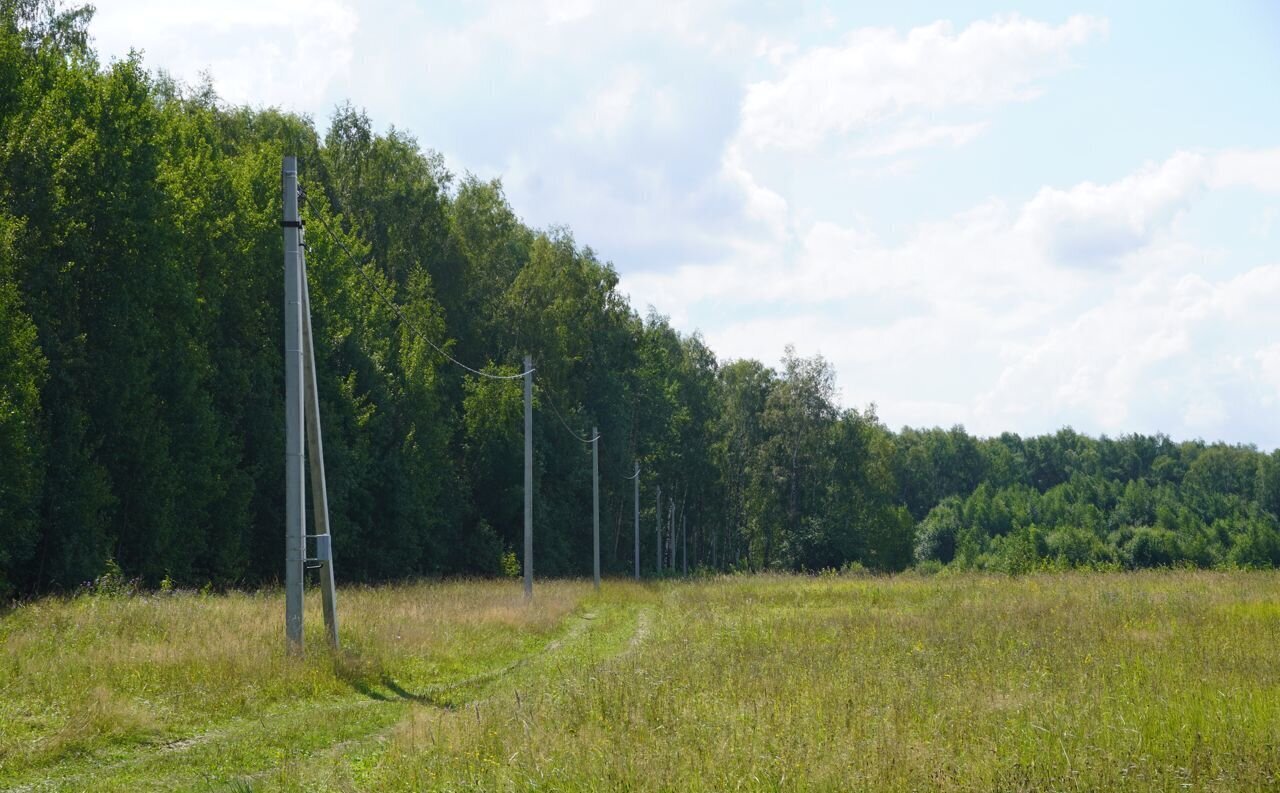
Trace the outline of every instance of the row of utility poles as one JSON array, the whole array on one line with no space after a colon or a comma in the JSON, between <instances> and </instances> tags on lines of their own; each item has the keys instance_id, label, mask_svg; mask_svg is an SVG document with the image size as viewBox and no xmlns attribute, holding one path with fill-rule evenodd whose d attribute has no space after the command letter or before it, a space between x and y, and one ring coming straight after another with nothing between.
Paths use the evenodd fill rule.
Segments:
<instances>
[{"instance_id":1,"label":"row of utility poles","mask_svg":"<svg viewBox=\"0 0 1280 793\"><path fill-rule=\"evenodd\" d=\"M337 611L314 349L306 269L304 230L300 217L296 157L286 156L283 161L283 217L281 223L284 240L286 476L285 620L287 648L293 654L303 651L303 589L306 569L315 569L319 576L327 638L331 648L339 648ZM524 404L524 594L530 600L533 594L533 491L532 398L534 369L532 357L525 355L523 376ZM599 430L593 427L591 438L593 498L593 577L596 590L601 585L599 497ZM631 478L634 482L634 576L640 580L640 466L637 461ZM657 572L661 575L664 561L661 487L657 488ZM309 535L306 531L305 491L309 480L312 494L312 516L317 532ZM668 549L673 569L675 564L675 506L672 500ZM684 574L688 574L687 545L687 524L681 515L681 540ZM314 554L310 554L308 539L313 541Z\"/></svg>"}]
</instances>

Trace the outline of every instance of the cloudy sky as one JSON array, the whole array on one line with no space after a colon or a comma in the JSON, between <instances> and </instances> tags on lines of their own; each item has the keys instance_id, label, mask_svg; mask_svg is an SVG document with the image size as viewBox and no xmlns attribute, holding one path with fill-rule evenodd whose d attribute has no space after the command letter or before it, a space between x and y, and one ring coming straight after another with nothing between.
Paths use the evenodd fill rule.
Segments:
<instances>
[{"instance_id":1,"label":"cloudy sky","mask_svg":"<svg viewBox=\"0 0 1280 793\"><path fill-rule=\"evenodd\" d=\"M452 3L399 0L228 0L189 3L100 0L92 29L103 61L140 48L148 64L193 82L206 70L226 100L308 112L322 127L343 99L365 108L380 129L394 124L445 156L452 170L501 177L516 211L533 226L564 225L616 266L637 310L652 305L685 331L699 330L722 358L750 356L775 363L787 342L833 361L845 405L873 403L890 426L963 424L972 431L1037 433L1068 425L1090 433L1157 432L1280 447L1280 4L1267 0L1209 3L885 3L484 0Z\"/></svg>"}]
</instances>

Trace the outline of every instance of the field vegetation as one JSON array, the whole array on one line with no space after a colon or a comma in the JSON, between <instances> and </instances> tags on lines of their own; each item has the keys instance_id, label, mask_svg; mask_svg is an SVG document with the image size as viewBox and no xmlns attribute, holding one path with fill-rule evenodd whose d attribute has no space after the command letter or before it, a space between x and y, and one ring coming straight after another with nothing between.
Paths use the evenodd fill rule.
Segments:
<instances>
[{"instance_id":1,"label":"field vegetation","mask_svg":"<svg viewBox=\"0 0 1280 793\"><path fill-rule=\"evenodd\" d=\"M533 604L525 604L515 583L499 581L342 588L339 593L346 647L330 657L317 629L302 660L284 655L280 593L101 593L28 602L0 617L0 789L27 790L1150 790L1263 790L1280 785L1280 604L1275 572L1152 571L1139 573L945 574L933 576L732 576L644 584L608 581L599 595L581 581L539 584ZM318 602L310 601L309 626L320 625Z\"/></svg>"}]
</instances>

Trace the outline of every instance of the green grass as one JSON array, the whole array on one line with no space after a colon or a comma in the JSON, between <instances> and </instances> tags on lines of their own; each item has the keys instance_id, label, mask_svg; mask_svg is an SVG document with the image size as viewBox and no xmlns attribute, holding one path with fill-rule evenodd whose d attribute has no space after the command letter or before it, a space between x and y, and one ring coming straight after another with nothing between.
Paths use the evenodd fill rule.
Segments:
<instances>
[{"instance_id":1,"label":"green grass","mask_svg":"<svg viewBox=\"0 0 1280 793\"><path fill-rule=\"evenodd\" d=\"M738 577L642 586L608 581L601 596L580 582L542 585L531 609L511 582L483 582L342 590L340 606L348 652L336 662L318 650L294 664L283 653L280 594L77 599L29 603L0 619L0 789L381 790L1263 790L1280 786L1280 579L1275 573L1161 572L1157 573L865 578ZM309 603L310 646L320 648L318 603Z\"/></svg>"}]
</instances>

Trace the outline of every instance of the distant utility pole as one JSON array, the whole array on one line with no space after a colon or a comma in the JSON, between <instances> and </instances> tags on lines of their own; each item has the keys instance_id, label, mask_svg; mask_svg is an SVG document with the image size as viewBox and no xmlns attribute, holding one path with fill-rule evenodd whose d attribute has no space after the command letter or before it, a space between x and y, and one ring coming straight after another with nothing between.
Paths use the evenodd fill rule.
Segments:
<instances>
[{"instance_id":1,"label":"distant utility pole","mask_svg":"<svg viewBox=\"0 0 1280 793\"><path fill-rule=\"evenodd\" d=\"M634 575L636 580L640 581L640 527L639 482L640 466L636 460L634 474L634 552L633 556L634 566Z\"/></svg>"},{"instance_id":2,"label":"distant utility pole","mask_svg":"<svg viewBox=\"0 0 1280 793\"><path fill-rule=\"evenodd\" d=\"M319 570L324 614L329 644L336 649L339 645L325 476L308 290L306 280L302 224L298 213L297 157L286 156L282 168L285 296L286 496L285 518L286 540L285 557L286 607L285 620L287 648L291 654L300 654L303 648L303 593L305 569L309 566ZM304 447L309 451L313 505L318 531L313 537L316 541L316 557L307 557L304 497L306 486Z\"/></svg>"},{"instance_id":3,"label":"distant utility pole","mask_svg":"<svg viewBox=\"0 0 1280 793\"><path fill-rule=\"evenodd\" d=\"M676 538L675 525L675 500L669 497L668 502L668 510L669 516L667 524L667 533L666 540L668 553L667 555L670 561L670 568L673 574L675 572L677 556L675 542Z\"/></svg>"},{"instance_id":4,"label":"distant utility pole","mask_svg":"<svg viewBox=\"0 0 1280 793\"><path fill-rule=\"evenodd\" d=\"M592 436L593 490L593 543L594 583L595 589L599 591L601 580L600 560L599 489L598 446L599 437L598 428L593 427Z\"/></svg>"},{"instance_id":5,"label":"distant utility pole","mask_svg":"<svg viewBox=\"0 0 1280 793\"><path fill-rule=\"evenodd\" d=\"M683 575L687 577L688 573L687 542L687 517L682 511L682 527L681 531L682 543L682 559Z\"/></svg>"},{"instance_id":6,"label":"distant utility pole","mask_svg":"<svg viewBox=\"0 0 1280 793\"><path fill-rule=\"evenodd\" d=\"M524 380L524 591L526 599L531 599L533 591L533 558L532 463L533 459L532 446L532 357L527 354L524 358L525 375Z\"/></svg>"},{"instance_id":7,"label":"distant utility pole","mask_svg":"<svg viewBox=\"0 0 1280 793\"><path fill-rule=\"evenodd\" d=\"M657 540L656 545L656 570L660 576L662 572L663 551L662 544L662 526L661 503L661 488L658 484L656 492L656 536Z\"/></svg>"}]
</instances>

